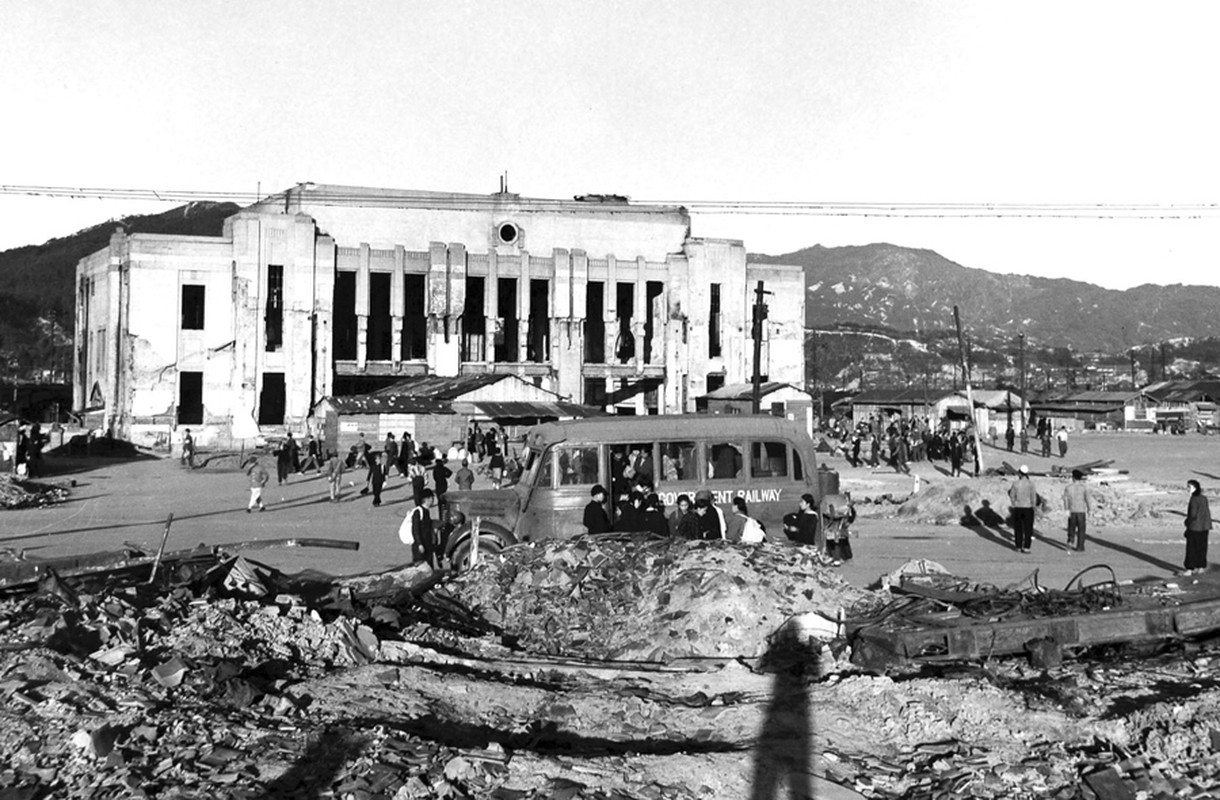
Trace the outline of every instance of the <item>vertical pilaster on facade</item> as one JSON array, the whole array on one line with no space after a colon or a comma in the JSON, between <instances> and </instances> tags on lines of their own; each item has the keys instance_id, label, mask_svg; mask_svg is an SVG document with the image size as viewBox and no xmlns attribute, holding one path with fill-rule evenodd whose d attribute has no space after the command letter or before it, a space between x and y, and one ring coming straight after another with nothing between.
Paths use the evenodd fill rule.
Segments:
<instances>
[{"instance_id":1,"label":"vertical pilaster on facade","mask_svg":"<svg viewBox=\"0 0 1220 800\"><path fill-rule=\"evenodd\" d=\"M583 314L577 315L577 294L582 309L585 301L584 282L577 284L575 272L575 261L584 261L584 253L574 254L565 249L556 248L553 252L554 271L552 313L554 320L552 327L552 367L558 378L556 390L566 398L580 398L582 389L583 334L582 327ZM582 291L575 291L578 285Z\"/></svg>"},{"instance_id":2,"label":"vertical pilaster on facade","mask_svg":"<svg viewBox=\"0 0 1220 800\"><path fill-rule=\"evenodd\" d=\"M402 245L395 245L394 252L394 267L391 279L391 294L390 303L391 325L391 359L395 370L401 365L402 342L405 310L404 293L405 249Z\"/></svg>"},{"instance_id":3,"label":"vertical pilaster on facade","mask_svg":"<svg viewBox=\"0 0 1220 800\"><path fill-rule=\"evenodd\" d=\"M357 349L356 356L357 368L363 370L367 363L367 334L370 303L369 293L370 289L370 245L366 243L360 243L356 276L356 286L355 309L357 320Z\"/></svg>"},{"instance_id":4,"label":"vertical pilaster on facade","mask_svg":"<svg viewBox=\"0 0 1220 800\"><path fill-rule=\"evenodd\" d=\"M466 280L468 271L465 245L460 243L450 243L447 252L448 276L448 300L447 313L450 338L456 338L459 334L460 319L465 312L466 298Z\"/></svg>"},{"instance_id":5,"label":"vertical pilaster on facade","mask_svg":"<svg viewBox=\"0 0 1220 800\"><path fill-rule=\"evenodd\" d=\"M429 372L438 374L439 352L444 343L444 318L448 305L448 256L446 244L432 241L429 246L429 270L426 277L425 300L425 313L427 317L426 334L428 339L426 351L426 358Z\"/></svg>"},{"instance_id":6,"label":"vertical pilaster on facade","mask_svg":"<svg viewBox=\"0 0 1220 800\"><path fill-rule=\"evenodd\" d=\"M333 300L333 292L323 291L315 291L313 300L315 333L314 374L314 394L316 399L331 395L333 388L333 371L330 367L332 350ZM328 236L318 236L315 242L315 256L316 282L318 286L333 286L335 281L336 265L336 249L334 240Z\"/></svg>"},{"instance_id":7,"label":"vertical pilaster on facade","mask_svg":"<svg viewBox=\"0 0 1220 800\"><path fill-rule=\"evenodd\" d=\"M635 289L633 295L633 313L631 326L634 342L634 363L637 373L642 373L645 365L644 353L645 323L647 305L646 290L646 262L644 257L638 256L636 260L635 279Z\"/></svg>"},{"instance_id":8,"label":"vertical pilaster on facade","mask_svg":"<svg viewBox=\"0 0 1220 800\"><path fill-rule=\"evenodd\" d=\"M500 322L498 317L499 301L499 274L498 255L495 249L491 248L488 254L488 274L486 279L484 296L485 330L484 345L485 349L483 360L489 364L494 361L495 341Z\"/></svg>"},{"instance_id":9,"label":"vertical pilaster on facade","mask_svg":"<svg viewBox=\"0 0 1220 800\"><path fill-rule=\"evenodd\" d=\"M607 259L607 278L603 288L604 349L606 363L618 363L616 349L618 333L618 321L616 308L617 286L617 262L614 254L608 254Z\"/></svg>"},{"instance_id":10,"label":"vertical pilaster on facade","mask_svg":"<svg viewBox=\"0 0 1220 800\"><path fill-rule=\"evenodd\" d=\"M520 277L518 281L518 306L519 310L518 341L518 350L520 362L528 360L528 344L529 318L531 303L531 278L529 253L523 249L519 252L520 264Z\"/></svg>"}]
</instances>

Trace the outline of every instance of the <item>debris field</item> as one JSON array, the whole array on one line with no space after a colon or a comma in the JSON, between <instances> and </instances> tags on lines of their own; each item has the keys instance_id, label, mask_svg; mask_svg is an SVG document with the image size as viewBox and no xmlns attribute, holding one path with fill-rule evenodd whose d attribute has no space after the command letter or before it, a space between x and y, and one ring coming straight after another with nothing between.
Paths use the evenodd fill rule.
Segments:
<instances>
[{"instance_id":1,"label":"debris field","mask_svg":"<svg viewBox=\"0 0 1220 800\"><path fill-rule=\"evenodd\" d=\"M447 583L424 568L339 581L284 576L237 555L166 563L150 584L146 570L61 579L52 574L0 598L0 798L66 797L621 798L785 797L790 790L827 798L1054 797L1209 797L1220 788L1220 650L1205 642L1179 642L1157 650L1112 648L1039 670L1017 659L918 667L886 674L864 672L850 664L850 643L832 636L839 608L875 609L891 595L848 587L817 555L801 549L608 536L511 548Z\"/></svg>"}]
</instances>

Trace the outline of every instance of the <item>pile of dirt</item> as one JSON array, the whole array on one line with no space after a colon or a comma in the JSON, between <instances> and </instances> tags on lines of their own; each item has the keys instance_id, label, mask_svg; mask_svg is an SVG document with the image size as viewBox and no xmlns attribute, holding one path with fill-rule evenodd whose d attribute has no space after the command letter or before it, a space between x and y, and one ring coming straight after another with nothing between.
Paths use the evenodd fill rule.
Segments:
<instances>
[{"instance_id":1,"label":"pile of dirt","mask_svg":"<svg viewBox=\"0 0 1220 800\"><path fill-rule=\"evenodd\" d=\"M720 542L696 542L635 535L585 537L516 546L470 570L447 587L458 599L485 620L517 638L522 647L538 652L609 659L663 661L685 657L758 657L766 650L768 637L791 615L814 611L833 618L840 609L876 600L871 594L845 583L831 567L832 561L812 549L779 544L737 545Z\"/></svg>"},{"instance_id":2,"label":"pile of dirt","mask_svg":"<svg viewBox=\"0 0 1220 800\"><path fill-rule=\"evenodd\" d=\"M67 488L28 480L17 479L9 475L0 475L0 508L15 509L45 506L63 501L68 495Z\"/></svg>"},{"instance_id":3,"label":"pile of dirt","mask_svg":"<svg viewBox=\"0 0 1220 800\"><path fill-rule=\"evenodd\" d=\"M896 509L897 517L913 522L943 525L958 524L995 526L1008 524L1010 501L1007 493L1013 479L982 478L963 483L931 483L910 497ZM1112 486L1090 483L1088 487L1093 501L1093 509L1088 524L1102 526L1161 519L1162 514L1157 508ZM1066 481L1047 478L1034 478L1042 501L1036 518L1051 524L1066 525L1067 513L1062 507L1062 494Z\"/></svg>"}]
</instances>

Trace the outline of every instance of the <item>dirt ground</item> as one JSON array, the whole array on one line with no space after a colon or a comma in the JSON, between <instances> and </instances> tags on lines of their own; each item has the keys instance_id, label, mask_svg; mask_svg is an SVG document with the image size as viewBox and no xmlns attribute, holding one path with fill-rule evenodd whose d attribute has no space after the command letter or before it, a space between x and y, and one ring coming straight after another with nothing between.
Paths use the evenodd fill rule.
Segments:
<instances>
[{"instance_id":1,"label":"dirt ground","mask_svg":"<svg viewBox=\"0 0 1220 800\"><path fill-rule=\"evenodd\" d=\"M963 667L953 674L902 677L853 673L817 680L781 669L754 671L731 659L716 668L620 661L612 678L579 660L509 651L484 637L444 638L436 649L414 643L416 623L383 606L358 619L323 617L284 594L268 602L195 601L187 594L84 595L64 613L54 592L11 601L0 618L0 675L9 694L0 751L13 766L0 776L0 789L60 792L27 796L128 796L125 786L148 788L147 796L299 796L305 785L318 797L662 797L787 796L771 775L808 776L816 797L1099 797L1079 780L1119 776L1151 797L1208 797L1220 783L1220 688L1212 676L1217 650L1190 644L1170 652L1068 662L1047 674L1017 659ZM935 560L954 573L1001 586L1031 578L1058 589L1083 567L1106 563L1120 579L1171 574L1181 561L1185 481L1194 476L1216 498L1218 438L1111 434L1074 436L1066 461L985 450L986 463L1028 464L1049 509L1039 516L1033 553L1013 553L1002 500L1009 478L950 478L939 465L914 464L911 475L849 466L836 455L826 459L859 504L853 560L829 573L817 565L789 570L789 598L809 597L797 577L867 586L913 557ZM172 512L168 549L295 537L323 537L359 542L359 550L280 548L251 551L249 557L289 572L314 570L337 575L388 570L410 560L395 531L407 507L405 481L392 479L379 509L349 484L343 503L331 504L321 476L298 476L266 490L267 512L246 514L246 475L230 467L185 470L175 460L77 461L51 458L52 482L74 483L65 502L0 512L0 556L52 557L118 549L130 542L154 550ZM1110 502L1083 555L1066 552L1059 500L1066 479L1049 475L1050 467L1098 460L1113 460L1117 472L1092 484ZM513 569L504 572L535 587L513 595L570 597L608 585L619 560L576 581ZM72 662L48 647L62 631L103 635L106 646ZM945 498L990 498L999 516L982 525L963 525ZM491 595L488 604L518 614L517 625L542 625L532 605L513 610ZM182 664L188 665L184 686L169 689L157 673ZM679 626L717 636L723 628L691 617ZM480 783L516 787L508 794L477 790ZM122 648L133 628L137 634L135 656ZM775 589L778 569L756 570ZM827 651L798 661L821 666ZM487 580L471 580L474 590L492 592ZM780 547L772 561L799 552ZM573 618L575 635L592 627Z\"/></svg>"},{"instance_id":2,"label":"dirt ground","mask_svg":"<svg viewBox=\"0 0 1220 800\"><path fill-rule=\"evenodd\" d=\"M1040 492L1057 511L1066 479L1039 475L1060 467L1104 458L1129 474L1110 477L1110 487L1148 506L1160 518L1142 518L1123 524L1090 524L1088 549L1083 555L1066 551L1062 514L1039 515L1033 552L1022 556L1011 551L1008 526L980 527L912 521L899 516L897 502L867 502L887 496L898 502L912 494L917 476L921 486L988 486L991 494L1001 494L1009 478L950 478L941 463L913 463L911 477L886 469L854 468L833 454L823 460L841 473L841 488L861 503L853 543L855 558L841 568L844 579L864 587L912 558L929 558L955 573L1001 585L1020 581L1036 570L1043 585L1061 587L1081 568L1101 562L1112 567L1121 579L1168 574L1180 567L1184 548L1180 522L1186 504L1185 481L1195 477L1213 498L1220 494L1220 436L1177 436L1107 432L1074 435L1066 460L984 447L985 466L1028 464ZM173 459L79 461L51 456L47 461L51 482L76 481L65 502L49 506L0 512L0 548L38 558L120 549L128 542L156 549L169 514L174 515L167 549L171 551L195 546L296 537L324 537L359 542L359 550L280 548L254 551L251 557L287 572L316 569L342 576L403 566L411 558L396 538L397 526L410 506L404 479L391 478L380 508L373 508L355 474L346 475L343 502L329 504L325 479L318 475L293 476L287 484L277 486L270 458L266 464L273 476L265 494L268 512L246 514L246 475L223 467L185 470Z\"/></svg>"}]
</instances>

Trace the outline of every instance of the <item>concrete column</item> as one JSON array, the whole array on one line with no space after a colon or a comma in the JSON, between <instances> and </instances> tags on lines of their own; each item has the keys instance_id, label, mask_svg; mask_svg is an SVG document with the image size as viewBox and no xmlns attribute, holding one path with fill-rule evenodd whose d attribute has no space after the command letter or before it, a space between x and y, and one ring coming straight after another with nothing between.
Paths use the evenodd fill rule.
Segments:
<instances>
[{"instance_id":1,"label":"concrete column","mask_svg":"<svg viewBox=\"0 0 1220 800\"><path fill-rule=\"evenodd\" d=\"M485 282L484 307L486 331L484 361L490 364L494 361L495 338L498 327L498 257L496 252L493 248L488 255L488 274Z\"/></svg>"},{"instance_id":2,"label":"concrete column","mask_svg":"<svg viewBox=\"0 0 1220 800\"><path fill-rule=\"evenodd\" d=\"M519 336L519 359L524 362L528 360L528 346L531 278L528 252L522 250L519 255L520 261L520 276L518 280Z\"/></svg>"},{"instance_id":3,"label":"concrete column","mask_svg":"<svg viewBox=\"0 0 1220 800\"><path fill-rule=\"evenodd\" d=\"M336 268L336 250L334 240L328 236L319 236L315 243L315 261L316 277L313 300L315 340L314 367L314 398L318 400L333 393L332 333L333 327L333 290Z\"/></svg>"},{"instance_id":4,"label":"concrete column","mask_svg":"<svg viewBox=\"0 0 1220 800\"><path fill-rule=\"evenodd\" d=\"M355 312L357 317L357 349L356 356L357 368L363 370L367 364L367 333L370 302L369 296L370 286L370 247L368 243L360 243L356 276Z\"/></svg>"},{"instance_id":5,"label":"concrete column","mask_svg":"<svg viewBox=\"0 0 1220 800\"><path fill-rule=\"evenodd\" d=\"M610 253L607 257L607 276L603 292L603 314L606 362L608 364L618 363L615 353L615 347L618 331L618 320L616 311L617 287L617 263L614 255Z\"/></svg>"},{"instance_id":6,"label":"concrete column","mask_svg":"<svg viewBox=\"0 0 1220 800\"><path fill-rule=\"evenodd\" d=\"M403 245L396 245L394 249L394 269L392 273L390 307L392 333L391 354L391 360L396 370L401 365L402 344L404 321L404 283L405 251Z\"/></svg>"},{"instance_id":7,"label":"concrete column","mask_svg":"<svg viewBox=\"0 0 1220 800\"><path fill-rule=\"evenodd\" d=\"M644 257L640 256L636 258L635 282L635 289L633 295L633 316L631 329L634 337L634 363L637 373L642 373L645 365L643 354L644 340L644 324L647 312L646 293L646 263ZM640 400L638 405L642 408L644 401Z\"/></svg>"}]
</instances>

